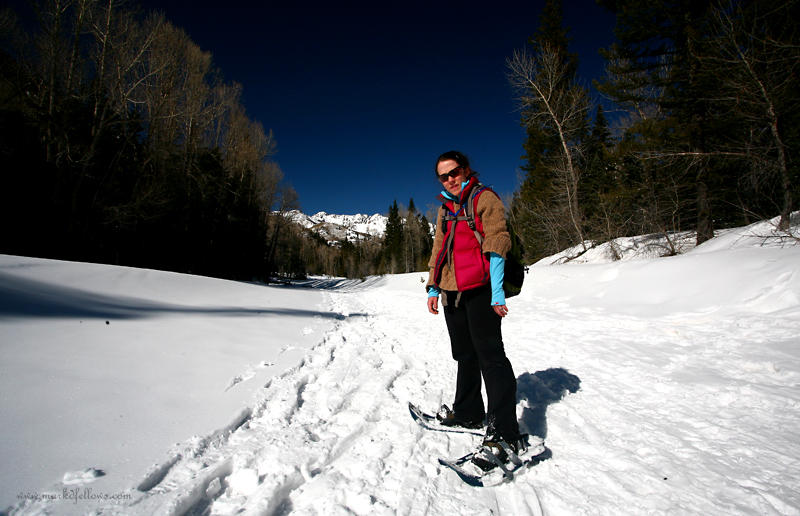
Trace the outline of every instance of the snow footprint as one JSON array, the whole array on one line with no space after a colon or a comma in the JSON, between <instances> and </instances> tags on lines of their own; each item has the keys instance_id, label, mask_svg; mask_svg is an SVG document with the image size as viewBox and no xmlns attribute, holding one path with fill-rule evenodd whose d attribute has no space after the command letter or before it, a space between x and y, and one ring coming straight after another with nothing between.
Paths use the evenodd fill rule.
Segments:
<instances>
[{"instance_id":1,"label":"snow footprint","mask_svg":"<svg viewBox=\"0 0 800 516\"><path fill-rule=\"evenodd\" d=\"M273 366L275 364L273 362L263 361L255 366L249 368L243 373L232 378L224 390L226 392L238 384L251 379L256 376L258 369L262 369Z\"/></svg>"}]
</instances>

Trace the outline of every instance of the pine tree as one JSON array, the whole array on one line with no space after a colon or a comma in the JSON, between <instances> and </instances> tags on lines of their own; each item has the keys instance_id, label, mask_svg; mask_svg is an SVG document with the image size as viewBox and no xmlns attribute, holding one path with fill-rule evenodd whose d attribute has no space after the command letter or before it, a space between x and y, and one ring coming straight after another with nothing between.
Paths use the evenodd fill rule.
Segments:
<instances>
[{"instance_id":1,"label":"pine tree","mask_svg":"<svg viewBox=\"0 0 800 516\"><path fill-rule=\"evenodd\" d=\"M409 200L409 205L405 219L403 235L404 239L405 272L410 272L426 270L432 246L432 239L430 233L430 227L425 217L417 212L413 198Z\"/></svg>"},{"instance_id":2,"label":"pine tree","mask_svg":"<svg viewBox=\"0 0 800 516\"><path fill-rule=\"evenodd\" d=\"M664 227L673 224L676 217L694 220L699 244L713 236L713 207L719 195L726 171L726 163L711 152L722 132L709 100L716 86L714 78L703 73L697 55L703 45L712 0L601 0L618 17L615 32L617 42L603 53L608 61L609 78L597 87L620 105L629 109L633 117L628 133L629 141L637 140L641 145L637 156L647 161L640 168L672 195L673 202L661 202L661 196L656 193L650 206L651 225ZM689 211L683 199L691 195L694 199L694 209Z\"/></svg>"},{"instance_id":3,"label":"pine tree","mask_svg":"<svg viewBox=\"0 0 800 516\"><path fill-rule=\"evenodd\" d=\"M403 259L403 223L399 212L399 208L396 199L389 208L387 224L384 236L383 253L384 270L392 274L400 272Z\"/></svg>"},{"instance_id":4,"label":"pine tree","mask_svg":"<svg viewBox=\"0 0 800 516\"><path fill-rule=\"evenodd\" d=\"M586 138L582 163L582 178L579 190L587 225L587 231L590 238L603 241L609 240L623 235L625 231L624 225L620 223L618 199L620 186L615 175L611 153L613 144L607 120L602 106L598 106L593 127L590 135Z\"/></svg>"},{"instance_id":5,"label":"pine tree","mask_svg":"<svg viewBox=\"0 0 800 516\"><path fill-rule=\"evenodd\" d=\"M612 144L610 131L602 106L598 106L592 130L585 142L583 160L583 173L581 185L581 198L584 199L583 210L588 220L596 215L598 198L596 194L602 192L609 187L613 178L610 173L609 150Z\"/></svg>"}]
</instances>

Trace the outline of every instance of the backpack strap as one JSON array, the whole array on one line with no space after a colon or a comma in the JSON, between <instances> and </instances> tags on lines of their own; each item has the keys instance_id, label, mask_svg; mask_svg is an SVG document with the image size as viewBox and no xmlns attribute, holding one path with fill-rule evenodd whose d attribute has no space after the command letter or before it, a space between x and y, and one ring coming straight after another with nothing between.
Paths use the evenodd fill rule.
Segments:
<instances>
[{"instance_id":1,"label":"backpack strap","mask_svg":"<svg viewBox=\"0 0 800 516\"><path fill-rule=\"evenodd\" d=\"M471 191L466 201L459 210L458 213L454 213L448 208L446 204L442 204L442 208L444 212L442 219L442 231L447 232L447 223L451 221L466 221L469 227L473 232L481 247L484 239L482 234L478 231L475 221L475 210L479 195L484 191L490 189L481 183L478 183ZM451 236L446 245L449 247L452 243L452 231ZM458 215L463 212L465 215Z\"/></svg>"},{"instance_id":2,"label":"backpack strap","mask_svg":"<svg viewBox=\"0 0 800 516\"><path fill-rule=\"evenodd\" d=\"M452 226L448 234L447 230L447 223L450 222L466 221L467 217L458 215L464 211L464 206L456 213L453 213L446 204L442 204L442 209L444 213L442 217L442 230L447 237L443 245L448 263L453 263L453 244L455 232L455 226Z\"/></svg>"},{"instance_id":3,"label":"backpack strap","mask_svg":"<svg viewBox=\"0 0 800 516\"><path fill-rule=\"evenodd\" d=\"M467 202L464 207L468 225L473 232L480 246L482 247L484 238L478 230L475 221L475 210L479 195L488 188L479 182L473 189L468 198Z\"/></svg>"}]
</instances>

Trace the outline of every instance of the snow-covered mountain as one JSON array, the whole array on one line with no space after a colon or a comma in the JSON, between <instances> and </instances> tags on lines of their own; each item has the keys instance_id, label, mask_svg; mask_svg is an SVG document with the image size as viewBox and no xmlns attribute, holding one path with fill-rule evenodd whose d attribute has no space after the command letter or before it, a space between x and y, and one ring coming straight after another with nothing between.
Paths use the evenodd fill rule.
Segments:
<instances>
[{"instance_id":1,"label":"snow-covered mountain","mask_svg":"<svg viewBox=\"0 0 800 516\"><path fill-rule=\"evenodd\" d=\"M316 233L330 243L343 241L356 242L371 238L382 238L385 233L388 217L381 214L368 215L364 214L347 215L331 214L322 211L309 215L297 210L292 210L286 215L289 219L307 229ZM431 235L433 235L434 224L430 224Z\"/></svg>"},{"instance_id":2,"label":"snow-covered mountain","mask_svg":"<svg viewBox=\"0 0 800 516\"><path fill-rule=\"evenodd\" d=\"M307 229L315 232L329 241L338 241L345 240L353 242L373 237L382 237L385 231L388 218L380 214L367 215L363 214L347 215L328 214L322 211L312 215L307 215L294 209L287 215L290 219Z\"/></svg>"}]
</instances>

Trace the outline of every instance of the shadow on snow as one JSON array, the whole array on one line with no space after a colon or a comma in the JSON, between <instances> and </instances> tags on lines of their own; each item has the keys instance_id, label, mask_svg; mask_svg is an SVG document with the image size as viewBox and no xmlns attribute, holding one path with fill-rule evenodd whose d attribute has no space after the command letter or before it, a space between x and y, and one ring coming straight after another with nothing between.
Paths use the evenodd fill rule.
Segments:
<instances>
[{"instance_id":1,"label":"shadow on snow","mask_svg":"<svg viewBox=\"0 0 800 516\"><path fill-rule=\"evenodd\" d=\"M380 283L383 278L382 276L370 276L364 279L331 277L314 277L304 280L292 280L286 283L280 284L270 284L270 286L281 288L291 288L338 291L349 292L366 289L374 286Z\"/></svg>"},{"instance_id":2,"label":"shadow on snow","mask_svg":"<svg viewBox=\"0 0 800 516\"><path fill-rule=\"evenodd\" d=\"M75 288L57 286L44 282L22 278L0 273L0 319L12 317L59 317L111 319L138 319L173 313L226 316L249 316L274 315L300 317L317 317L341 319L348 317L367 315L355 313L346 316L340 313L309 310L271 307L267 308L217 307L201 307L164 303L132 297L103 295Z\"/></svg>"},{"instance_id":3,"label":"shadow on snow","mask_svg":"<svg viewBox=\"0 0 800 516\"><path fill-rule=\"evenodd\" d=\"M520 422L522 432L547 438L546 410L548 405L560 401L567 392L574 393L580 389L580 379L563 368L552 368L543 371L539 371L533 374L529 373L524 373L517 378L517 401L526 400L528 406L524 408Z\"/></svg>"}]
</instances>

